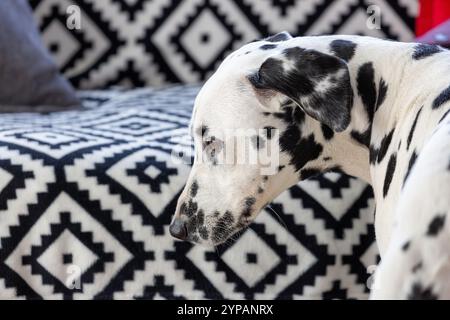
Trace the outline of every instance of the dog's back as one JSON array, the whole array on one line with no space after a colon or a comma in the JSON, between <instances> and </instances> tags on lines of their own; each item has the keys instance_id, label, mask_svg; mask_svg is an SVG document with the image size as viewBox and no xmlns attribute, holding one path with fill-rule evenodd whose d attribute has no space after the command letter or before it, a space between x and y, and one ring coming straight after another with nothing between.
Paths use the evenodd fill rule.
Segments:
<instances>
[{"instance_id":1,"label":"dog's back","mask_svg":"<svg viewBox=\"0 0 450 320\"><path fill-rule=\"evenodd\" d=\"M450 115L448 112L442 119L438 127L433 130L430 138L423 147L419 155L413 157L414 165L404 185L399 201L393 229L391 242L377 273L377 278L372 293L372 298L395 299L450 299L450 220L448 216L450 212Z\"/></svg>"}]
</instances>

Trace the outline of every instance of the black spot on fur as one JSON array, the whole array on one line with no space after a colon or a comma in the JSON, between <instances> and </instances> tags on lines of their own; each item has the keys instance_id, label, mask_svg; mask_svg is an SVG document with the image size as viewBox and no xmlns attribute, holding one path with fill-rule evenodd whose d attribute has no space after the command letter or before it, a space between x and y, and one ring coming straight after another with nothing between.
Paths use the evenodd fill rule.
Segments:
<instances>
[{"instance_id":1,"label":"black spot on fur","mask_svg":"<svg viewBox=\"0 0 450 320\"><path fill-rule=\"evenodd\" d=\"M332 158L328 156L326 157L325 158L324 156L323 161L330 161Z\"/></svg>"},{"instance_id":2,"label":"black spot on fur","mask_svg":"<svg viewBox=\"0 0 450 320\"><path fill-rule=\"evenodd\" d=\"M406 174L403 182L403 186L404 186L411 171L411 170L415 163L417 159L417 154L415 150L414 151L411 156L409 162Z\"/></svg>"},{"instance_id":3,"label":"black spot on fur","mask_svg":"<svg viewBox=\"0 0 450 320\"><path fill-rule=\"evenodd\" d=\"M191 191L190 194L193 199L196 195L198 191L198 185L197 181L194 181L191 186L190 191Z\"/></svg>"},{"instance_id":4,"label":"black spot on fur","mask_svg":"<svg viewBox=\"0 0 450 320\"><path fill-rule=\"evenodd\" d=\"M280 165L278 168L278 170L279 172L283 170L285 167L284 165Z\"/></svg>"},{"instance_id":5,"label":"black spot on fur","mask_svg":"<svg viewBox=\"0 0 450 320\"><path fill-rule=\"evenodd\" d=\"M337 40L333 40L330 44L330 50L338 57L346 61L347 62L354 56L356 45L357 44L353 42L348 40L335 39Z\"/></svg>"},{"instance_id":6,"label":"black spot on fur","mask_svg":"<svg viewBox=\"0 0 450 320\"><path fill-rule=\"evenodd\" d=\"M197 216L191 216L186 223L187 234L192 237L196 232L199 225L198 223Z\"/></svg>"},{"instance_id":7,"label":"black spot on fur","mask_svg":"<svg viewBox=\"0 0 450 320\"><path fill-rule=\"evenodd\" d=\"M256 201L257 200L253 197L249 197L247 198L246 198L244 202L245 206L250 207L254 205Z\"/></svg>"},{"instance_id":8,"label":"black spot on fur","mask_svg":"<svg viewBox=\"0 0 450 320\"><path fill-rule=\"evenodd\" d=\"M197 214L197 221L199 225L203 225L205 221L204 222L205 215L203 211L203 210L200 209Z\"/></svg>"},{"instance_id":9,"label":"black spot on fur","mask_svg":"<svg viewBox=\"0 0 450 320\"><path fill-rule=\"evenodd\" d=\"M333 138L334 134L333 130L326 125L325 124L321 124L321 127L323 135L326 140L331 140Z\"/></svg>"},{"instance_id":10,"label":"black spot on fur","mask_svg":"<svg viewBox=\"0 0 450 320\"><path fill-rule=\"evenodd\" d=\"M279 42L288 40L292 38L292 37L288 32L284 31L282 32L280 32L265 39L263 40L270 42Z\"/></svg>"},{"instance_id":11,"label":"black spot on fur","mask_svg":"<svg viewBox=\"0 0 450 320\"><path fill-rule=\"evenodd\" d=\"M294 153L297 144L300 139L301 135L300 130L298 126L294 124L290 124L285 130L280 137L280 144L282 151L286 151L292 154Z\"/></svg>"},{"instance_id":12,"label":"black spot on fur","mask_svg":"<svg viewBox=\"0 0 450 320\"><path fill-rule=\"evenodd\" d=\"M259 150L260 149L265 147L265 140L261 137L256 135L256 136L251 137L251 141L254 147Z\"/></svg>"},{"instance_id":13,"label":"black spot on fur","mask_svg":"<svg viewBox=\"0 0 450 320\"><path fill-rule=\"evenodd\" d=\"M244 208L242 212L242 216L246 217L250 217L252 212L253 205L255 204L256 200L254 197L247 197L244 201Z\"/></svg>"},{"instance_id":14,"label":"black spot on fur","mask_svg":"<svg viewBox=\"0 0 450 320\"><path fill-rule=\"evenodd\" d=\"M393 135L395 130L395 128L393 128L389 133L387 136L383 137L382 141L381 142L379 151L377 157L377 162L379 163L383 160L386 155L392 140Z\"/></svg>"},{"instance_id":15,"label":"black spot on fur","mask_svg":"<svg viewBox=\"0 0 450 320\"><path fill-rule=\"evenodd\" d=\"M184 206L184 214L185 214L189 217L191 217L197 212L198 208L198 204L191 199L191 200L189 200L187 205Z\"/></svg>"},{"instance_id":16,"label":"black spot on fur","mask_svg":"<svg viewBox=\"0 0 450 320\"><path fill-rule=\"evenodd\" d=\"M392 140L393 135L395 130L395 125L394 128L386 135L382 139L380 144L380 148L378 149L372 146L370 146L370 156L369 156L371 165L376 163L376 162L380 163L384 158L386 155Z\"/></svg>"},{"instance_id":17,"label":"black spot on fur","mask_svg":"<svg viewBox=\"0 0 450 320\"><path fill-rule=\"evenodd\" d=\"M264 189L260 187L259 186L257 191L259 195L260 194L264 192Z\"/></svg>"},{"instance_id":18,"label":"black spot on fur","mask_svg":"<svg viewBox=\"0 0 450 320\"><path fill-rule=\"evenodd\" d=\"M318 175L322 172L318 169L314 168L311 168L307 169L302 169L300 172L301 181Z\"/></svg>"},{"instance_id":19,"label":"black spot on fur","mask_svg":"<svg viewBox=\"0 0 450 320\"><path fill-rule=\"evenodd\" d=\"M430 223L428 227L427 234L427 236L434 237L438 235L443 228L445 223L446 217L446 215L444 214L437 214Z\"/></svg>"},{"instance_id":20,"label":"black spot on fur","mask_svg":"<svg viewBox=\"0 0 450 320\"><path fill-rule=\"evenodd\" d=\"M425 288L419 283L417 282L413 284L410 294L408 295L408 299L411 300L436 300L439 298L432 292L431 287Z\"/></svg>"},{"instance_id":21,"label":"black spot on fur","mask_svg":"<svg viewBox=\"0 0 450 320\"><path fill-rule=\"evenodd\" d=\"M448 115L450 114L450 109L446 111L443 115L439 121L440 124L447 116Z\"/></svg>"},{"instance_id":22,"label":"black spot on fur","mask_svg":"<svg viewBox=\"0 0 450 320\"><path fill-rule=\"evenodd\" d=\"M379 82L379 85L378 94L375 110L375 113L383 103L386 97L387 93L388 87L383 78L381 78Z\"/></svg>"},{"instance_id":23,"label":"black spot on fur","mask_svg":"<svg viewBox=\"0 0 450 320\"><path fill-rule=\"evenodd\" d=\"M371 126L369 126L369 127L366 131L362 132L362 133L355 130L352 130L351 135L352 138L359 143L369 148L371 136Z\"/></svg>"},{"instance_id":24,"label":"black spot on fur","mask_svg":"<svg viewBox=\"0 0 450 320\"><path fill-rule=\"evenodd\" d=\"M218 243L225 241L234 231L233 223L234 225L234 219L231 213L232 212L226 211L223 216L219 218L212 230L212 234L211 236L213 242Z\"/></svg>"},{"instance_id":25,"label":"black spot on fur","mask_svg":"<svg viewBox=\"0 0 450 320\"><path fill-rule=\"evenodd\" d=\"M383 197L386 197L388 193L389 189L393 176L395 172L396 167L397 159L396 153L395 153L391 155L391 156L388 163L385 177L384 181L383 190Z\"/></svg>"},{"instance_id":26,"label":"black spot on fur","mask_svg":"<svg viewBox=\"0 0 450 320\"><path fill-rule=\"evenodd\" d=\"M367 62L360 67L358 71L357 78L357 85L358 93L361 97L364 106L368 116L369 123L371 124L372 122L375 109L376 99L376 92L374 70L372 62Z\"/></svg>"},{"instance_id":27,"label":"black spot on fur","mask_svg":"<svg viewBox=\"0 0 450 320\"><path fill-rule=\"evenodd\" d=\"M206 228L206 227L203 226L198 229L199 234L202 239L207 240L209 236L208 232Z\"/></svg>"},{"instance_id":28,"label":"black spot on fur","mask_svg":"<svg viewBox=\"0 0 450 320\"><path fill-rule=\"evenodd\" d=\"M318 158L322 152L323 146L315 141L313 133L305 138L301 138L300 131L298 127L294 125L290 125L285 131L280 138L280 143L281 151L286 152L291 156L290 164L295 166L296 171L298 171L304 167L306 163L310 161Z\"/></svg>"},{"instance_id":29,"label":"black spot on fur","mask_svg":"<svg viewBox=\"0 0 450 320\"><path fill-rule=\"evenodd\" d=\"M437 96L433 102L432 107L432 109L437 109L450 100L450 86L445 89Z\"/></svg>"},{"instance_id":30,"label":"black spot on fur","mask_svg":"<svg viewBox=\"0 0 450 320\"><path fill-rule=\"evenodd\" d=\"M418 262L418 263L414 265L411 271L413 272L411 273L415 273L418 272L421 268L422 270L423 264L422 262Z\"/></svg>"},{"instance_id":31,"label":"black spot on fur","mask_svg":"<svg viewBox=\"0 0 450 320\"><path fill-rule=\"evenodd\" d=\"M409 248L411 243L410 241L406 241L402 246L402 251L407 251Z\"/></svg>"},{"instance_id":32,"label":"black spot on fur","mask_svg":"<svg viewBox=\"0 0 450 320\"><path fill-rule=\"evenodd\" d=\"M267 176L263 176L263 178L262 178L265 183L267 181L269 177L266 175Z\"/></svg>"},{"instance_id":33,"label":"black spot on fur","mask_svg":"<svg viewBox=\"0 0 450 320\"><path fill-rule=\"evenodd\" d=\"M275 44L267 44L260 46L259 49L264 50L268 50L276 48L278 46Z\"/></svg>"},{"instance_id":34,"label":"black spot on fur","mask_svg":"<svg viewBox=\"0 0 450 320\"><path fill-rule=\"evenodd\" d=\"M417 113L410 130L407 140L407 150L409 150L410 145L416 128L419 117L423 108L422 106Z\"/></svg>"},{"instance_id":35,"label":"black spot on fur","mask_svg":"<svg viewBox=\"0 0 450 320\"><path fill-rule=\"evenodd\" d=\"M420 60L433 55L437 53L442 51L441 47L437 45L423 44L418 44L414 47L414 51L412 57L416 60Z\"/></svg>"},{"instance_id":36,"label":"black spot on fur","mask_svg":"<svg viewBox=\"0 0 450 320\"><path fill-rule=\"evenodd\" d=\"M279 142L281 151L286 152L291 156L290 164L295 166L297 172L309 161L317 158L321 154L323 147L316 142L313 135L302 139L301 134L301 127L305 119L305 114L299 107L287 107L283 112L275 113L272 115L282 120L287 124L287 128L281 133Z\"/></svg>"},{"instance_id":37,"label":"black spot on fur","mask_svg":"<svg viewBox=\"0 0 450 320\"><path fill-rule=\"evenodd\" d=\"M400 150L402 143L402 142L400 139L398 146L398 150Z\"/></svg>"}]
</instances>

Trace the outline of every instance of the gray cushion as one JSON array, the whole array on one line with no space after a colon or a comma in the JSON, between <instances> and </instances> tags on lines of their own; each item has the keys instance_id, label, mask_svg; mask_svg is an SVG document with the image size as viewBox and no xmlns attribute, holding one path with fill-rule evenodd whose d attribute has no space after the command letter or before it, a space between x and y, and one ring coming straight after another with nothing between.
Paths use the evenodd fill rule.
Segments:
<instances>
[{"instance_id":1,"label":"gray cushion","mask_svg":"<svg viewBox=\"0 0 450 320\"><path fill-rule=\"evenodd\" d=\"M31 9L26 0L0 0L0 105L28 105L35 106L39 105L62 106L71 106L80 104L70 83L60 75L56 65L53 61L50 54L43 45L36 25L33 18Z\"/></svg>"}]
</instances>

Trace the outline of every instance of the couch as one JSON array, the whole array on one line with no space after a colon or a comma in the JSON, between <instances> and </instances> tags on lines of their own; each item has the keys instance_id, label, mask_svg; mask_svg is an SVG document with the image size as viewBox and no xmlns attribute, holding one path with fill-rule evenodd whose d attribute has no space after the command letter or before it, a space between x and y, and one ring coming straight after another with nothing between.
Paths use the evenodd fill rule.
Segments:
<instances>
[{"instance_id":1,"label":"couch","mask_svg":"<svg viewBox=\"0 0 450 320\"><path fill-rule=\"evenodd\" d=\"M413 38L413 19L417 12L416 1L378 1L386 15L379 30L368 29L365 24L368 1L233 1L229 0L157 1L30 0L43 40L63 73L77 89L83 109L57 112L0 114L0 299L363 299L368 297L372 274L379 259L374 238L373 217L374 203L371 187L362 181L339 173L330 173L302 182L283 193L264 209L249 229L236 239L214 249L175 240L168 234L168 226L189 171L189 164L178 157L191 157L192 146L186 132L194 99L202 83L230 51L249 41L284 29L296 34L344 33L365 34L408 41ZM69 29L66 24L68 17L78 12L81 18L81 29Z\"/></svg>"}]
</instances>

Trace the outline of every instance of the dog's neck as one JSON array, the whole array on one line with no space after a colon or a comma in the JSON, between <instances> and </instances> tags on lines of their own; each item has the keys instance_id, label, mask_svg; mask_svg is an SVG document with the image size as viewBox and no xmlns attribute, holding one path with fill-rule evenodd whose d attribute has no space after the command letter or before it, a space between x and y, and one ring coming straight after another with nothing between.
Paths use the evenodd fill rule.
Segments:
<instances>
[{"instance_id":1,"label":"dog's neck","mask_svg":"<svg viewBox=\"0 0 450 320\"><path fill-rule=\"evenodd\" d=\"M325 169L338 168L347 174L362 179L370 184L372 183L370 172L369 157L369 150L368 148L357 143L352 139L348 133L335 134L334 142L329 144L328 150L332 156L328 156L332 159L325 165Z\"/></svg>"},{"instance_id":2,"label":"dog's neck","mask_svg":"<svg viewBox=\"0 0 450 320\"><path fill-rule=\"evenodd\" d=\"M370 156L370 146L379 147L380 141L387 132L388 128L391 128L399 111L393 108L398 97L403 96L402 85L405 74L409 72L409 67L405 62L411 59L405 59L405 55L410 55L413 45L409 44L386 41L362 37L349 37L357 46L355 53L348 63L352 87L354 95L350 123L346 130L340 133L335 133L333 138L327 144L324 150L325 156L332 159L323 165L327 168L338 167L347 174L360 178L372 184L372 180L369 160ZM327 52L328 48L323 48L323 43L328 41L317 42L318 49ZM397 91L382 95L383 89L389 91L395 85ZM311 43L311 38L306 42ZM317 122L315 126L321 126Z\"/></svg>"}]
</instances>

